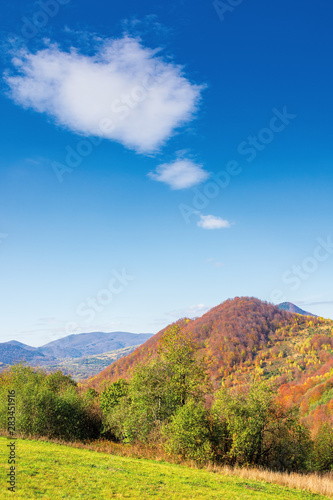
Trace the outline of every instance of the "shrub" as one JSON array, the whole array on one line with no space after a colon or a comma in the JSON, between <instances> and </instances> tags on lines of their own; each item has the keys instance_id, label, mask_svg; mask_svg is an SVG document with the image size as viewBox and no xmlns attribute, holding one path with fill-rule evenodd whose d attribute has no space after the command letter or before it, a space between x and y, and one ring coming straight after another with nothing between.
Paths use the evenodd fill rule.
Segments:
<instances>
[{"instance_id":1,"label":"shrub","mask_svg":"<svg viewBox=\"0 0 333 500\"><path fill-rule=\"evenodd\" d=\"M107 403L108 393L105 394L104 404L105 420L105 430L118 439L127 442L132 442L136 440L144 441L148 441L151 434L155 428L159 428L161 423L172 414L174 406L173 398L166 384L167 376L164 365L153 362L149 363L149 364L138 366L130 383L127 388L127 394L114 401L111 393L111 405Z\"/></svg>"},{"instance_id":2,"label":"shrub","mask_svg":"<svg viewBox=\"0 0 333 500\"><path fill-rule=\"evenodd\" d=\"M117 406L122 398L127 395L128 391L128 382L125 380L120 378L116 382L112 383L101 393L100 398L100 406L104 413L108 413L116 406Z\"/></svg>"},{"instance_id":3,"label":"shrub","mask_svg":"<svg viewBox=\"0 0 333 500\"><path fill-rule=\"evenodd\" d=\"M333 470L333 427L327 423L326 423L321 426L317 435L314 440L313 459L313 466L316 470L321 471L328 471Z\"/></svg>"},{"instance_id":4,"label":"shrub","mask_svg":"<svg viewBox=\"0 0 333 500\"><path fill-rule=\"evenodd\" d=\"M60 372L48 374L40 370L22 365L12 366L5 374L0 375L0 391L1 399L6 402L8 390L16 389L16 426L17 432L27 435L36 435L69 440L79 440L99 437L101 425L101 420L98 410L92 401L79 394L76 383L69 377L64 375ZM7 404L0 407L0 420L2 429L6 429L6 414Z\"/></svg>"},{"instance_id":5,"label":"shrub","mask_svg":"<svg viewBox=\"0 0 333 500\"><path fill-rule=\"evenodd\" d=\"M189 400L184 406L180 407L172 418L170 423L164 426L162 432L166 440L164 445L165 449L168 453L178 455L184 458L192 459L198 462L207 462L213 458L213 454L209 421L209 413L205 408L203 403L198 403L193 400Z\"/></svg>"},{"instance_id":6,"label":"shrub","mask_svg":"<svg viewBox=\"0 0 333 500\"><path fill-rule=\"evenodd\" d=\"M223 436L219 450L219 455L223 461L233 464L246 465L255 465L268 466L274 469L283 470L301 470L306 468L307 459L311 450L311 441L309 431L299 423L297 412L293 409L286 410L275 401L275 394L273 388L266 383L256 383L251 386L248 391L233 393L224 389L219 393L213 407L213 417L217 427L221 429Z\"/></svg>"},{"instance_id":7,"label":"shrub","mask_svg":"<svg viewBox=\"0 0 333 500\"><path fill-rule=\"evenodd\" d=\"M126 391L122 390L125 381L118 380L102 393L100 401L105 415L105 433L109 433L117 438L126 442L132 442L136 440L147 442L152 439L152 435L159 436L162 425L171 418L173 414L189 400L194 400L198 403L203 400L204 393L210 388L204 360L197 359L197 347L192 341L190 336L181 332L180 324L176 324L169 328L161 338L158 355L153 361L137 366L130 383L126 387Z\"/></svg>"}]
</instances>

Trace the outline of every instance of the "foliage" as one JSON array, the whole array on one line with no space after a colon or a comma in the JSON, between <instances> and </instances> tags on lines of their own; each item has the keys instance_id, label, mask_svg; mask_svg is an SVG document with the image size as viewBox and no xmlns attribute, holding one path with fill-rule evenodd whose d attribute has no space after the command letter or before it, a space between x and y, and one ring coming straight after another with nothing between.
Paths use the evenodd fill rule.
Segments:
<instances>
[{"instance_id":1,"label":"foliage","mask_svg":"<svg viewBox=\"0 0 333 500\"><path fill-rule=\"evenodd\" d=\"M0 407L0 423L2 430L7 428L6 420L7 398L8 390L16 390L16 431L26 435L37 435L70 440L80 440L99 436L101 422L98 409L91 401L80 394L76 384L69 376L65 376L60 372L48 374L42 371L20 364L12 367L0 375L0 396L2 403Z\"/></svg>"},{"instance_id":2,"label":"foliage","mask_svg":"<svg viewBox=\"0 0 333 500\"><path fill-rule=\"evenodd\" d=\"M224 430L224 438L221 442L222 450L221 454L228 463L243 465L263 465L280 470L305 470L306 462L311 445L309 432L300 424L294 409L287 410L275 401L275 394L273 388L266 383L253 383L247 392L233 392L223 389L218 395L212 410L215 420Z\"/></svg>"},{"instance_id":3,"label":"foliage","mask_svg":"<svg viewBox=\"0 0 333 500\"><path fill-rule=\"evenodd\" d=\"M59 371L51 373L45 378L45 387L54 393L60 394L58 393L60 393L65 389L69 387L75 387L76 385L75 381L71 378L71 376L63 374L60 370Z\"/></svg>"},{"instance_id":4,"label":"foliage","mask_svg":"<svg viewBox=\"0 0 333 500\"><path fill-rule=\"evenodd\" d=\"M147 440L154 427L164 418L166 414L169 415L170 401L165 385L165 374L164 367L154 362L146 365L138 366L133 378L128 386L127 395L118 400L118 404L114 405L111 411L105 411L106 417L106 429L118 439L128 442L139 440L143 441Z\"/></svg>"},{"instance_id":5,"label":"foliage","mask_svg":"<svg viewBox=\"0 0 333 500\"><path fill-rule=\"evenodd\" d=\"M175 396L175 405L183 406L190 397L197 401L202 399L205 393L211 390L209 379L207 373L207 360L204 358L198 358L197 354L200 347L199 343L193 341L193 333L183 331L180 324L175 324L168 329L161 338L158 349L158 352L161 362L165 364L169 372L168 381L168 385L169 391Z\"/></svg>"},{"instance_id":6,"label":"foliage","mask_svg":"<svg viewBox=\"0 0 333 500\"><path fill-rule=\"evenodd\" d=\"M183 330L180 324L176 324L162 335L156 358L147 363L138 365L131 379L119 398L115 398L117 382L113 384L101 394L105 399L107 395L112 399L108 407L104 401L106 428L116 438L127 443L136 441L164 443L164 447L171 454L189 458L202 462L209 460L231 464L268 466L272 469L284 471L306 470L310 465L313 443L308 429L300 422L298 413L293 405L283 405L276 400L276 387L270 382L255 382L246 390L225 387L220 390L211 409L204 402L211 389L207 376L207 367L206 360L198 357L199 344L193 341L192 335ZM118 384L127 384L121 378Z\"/></svg>"},{"instance_id":7,"label":"foliage","mask_svg":"<svg viewBox=\"0 0 333 500\"><path fill-rule=\"evenodd\" d=\"M333 470L333 427L326 423L321 426L321 427L314 441L313 462L312 467L319 471L328 471Z\"/></svg>"},{"instance_id":8,"label":"foliage","mask_svg":"<svg viewBox=\"0 0 333 500\"><path fill-rule=\"evenodd\" d=\"M150 362L137 367L129 384L127 395L112 406L104 407L107 413L106 422L106 429L119 439L130 442L138 439L144 441L152 438L152 432L158 437L162 424L170 419L177 409L185 405L188 400L192 399L197 402L202 401L204 394L210 388L204 361L196 358L197 347L182 333L179 325L175 325L167 331L162 339L158 357ZM113 391L114 384L101 393L106 395Z\"/></svg>"},{"instance_id":9,"label":"foliage","mask_svg":"<svg viewBox=\"0 0 333 500\"><path fill-rule=\"evenodd\" d=\"M128 391L128 382L125 380L120 378L101 393L100 398L100 406L105 413L111 411L114 407L118 405L121 399L122 398L127 395Z\"/></svg>"},{"instance_id":10,"label":"foliage","mask_svg":"<svg viewBox=\"0 0 333 500\"><path fill-rule=\"evenodd\" d=\"M177 411L172 417L170 423L164 426L162 432L166 440L164 446L167 452L171 454L179 455L184 458L192 459L198 462L207 462L213 459L213 454L209 424L209 413L202 402L198 403L193 400L188 400L185 405L179 407Z\"/></svg>"},{"instance_id":11,"label":"foliage","mask_svg":"<svg viewBox=\"0 0 333 500\"><path fill-rule=\"evenodd\" d=\"M197 355L210 360L207 370L212 381L214 389L243 386L250 380L268 380L274 384L277 389L279 399L282 405L288 407L295 405L300 409L300 420L315 434L325 421L333 426L333 321L281 311L277 307L254 298L244 297L236 297L217 306L201 317L194 320L182 319L177 324L183 333L198 346ZM166 331L164 330L153 337L133 353L114 363L91 381L91 385L97 388L120 377L131 378L137 366L157 358L161 349L160 345Z\"/></svg>"}]
</instances>

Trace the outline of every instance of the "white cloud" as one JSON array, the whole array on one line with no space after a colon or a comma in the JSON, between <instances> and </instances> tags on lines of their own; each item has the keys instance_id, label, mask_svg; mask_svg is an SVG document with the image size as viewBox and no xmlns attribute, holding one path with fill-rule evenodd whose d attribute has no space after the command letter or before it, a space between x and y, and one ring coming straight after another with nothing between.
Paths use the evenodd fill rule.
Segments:
<instances>
[{"instance_id":1,"label":"white cloud","mask_svg":"<svg viewBox=\"0 0 333 500\"><path fill-rule=\"evenodd\" d=\"M207 312L210 308L210 307L203 304L199 304L190 306L189 307L187 311L189 316L191 317L195 316L202 315Z\"/></svg>"},{"instance_id":2,"label":"white cloud","mask_svg":"<svg viewBox=\"0 0 333 500\"><path fill-rule=\"evenodd\" d=\"M155 171L148 174L150 178L159 182L163 182L169 185L173 190L185 189L201 183L209 177L209 173L203 169L202 165L197 164L190 160L186 159L178 159L172 163L165 163L158 166Z\"/></svg>"},{"instance_id":3,"label":"white cloud","mask_svg":"<svg viewBox=\"0 0 333 500\"><path fill-rule=\"evenodd\" d=\"M207 262L214 266L215 267L220 268L218 267L222 267L225 265L220 261L219 261L214 258L210 258L205 261Z\"/></svg>"},{"instance_id":4,"label":"white cloud","mask_svg":"<svg viewBox=\"0 0 333 500\"><path fill-rule=\"evenodd\" d=\"M175 310L168 313L167 314L168 316L177 317L175 318L188 317L192 318L195 317L200 316L206 313L211 307L204 305L206 304L199 303L201 304L192 305L184 309Z\"/></svg>"},{"instance_id":5,"label":"white cloud","mask_svg":"<svg viewBox=\"0 0 333 500\"><path fill-rule=\"evenodd\" d=\"M211 215L204 216L200 214L200 219L197 223L197 227L198 226L205 229L215 229L228 228L232 225L231 224L230 222L219 217L218 217Z\"/></svg>"},{"instance_id":6,"label":"white cloud","mask_svg":"<svg viewBox=\"0 0 333 500\"><path fill-rule=\"evenodd\" d=\"M116 141L138 152L145 153L153 152L171 136L175 129L191 119L197 107L202 87L192 83L184 77L181 67L173 63L164 61L158 54L158 50L153 50L143 46L138 39L125 36L120 39L109 39L91 56L81 54L73 47L69 53L61 50L55 44L35 53L27 51L18 51L12 59L16 74L5 77L10 89L10 94L16 103L22 106L50 116L59 124L79 134L101 137Z\"/></svg>"}]
</instances>

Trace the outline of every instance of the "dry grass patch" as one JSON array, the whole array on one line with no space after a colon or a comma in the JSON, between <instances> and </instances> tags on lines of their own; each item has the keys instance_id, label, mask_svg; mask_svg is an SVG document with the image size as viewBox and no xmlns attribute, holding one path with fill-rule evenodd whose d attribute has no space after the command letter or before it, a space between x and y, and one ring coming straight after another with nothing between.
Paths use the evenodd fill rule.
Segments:
<instances>
[{"instance_id":1,"label":"dry grass patch","mask_svg":"<svg viewBox=\"0 0 333 500\"><path fill-rule=\"evenodd\" d=\"M252 468L235 468L224 466L225 467L208 466L208 470L214 470L219 473L227 475L231 475L239 477L243 479L248 479L252 481L263 481L276 484L290 488L309 492L319 494L333 498L333 472L325 474L319 474L311 473L307 474L295 473L283 473L260 469Z\"/></svg>"}]
</instances>

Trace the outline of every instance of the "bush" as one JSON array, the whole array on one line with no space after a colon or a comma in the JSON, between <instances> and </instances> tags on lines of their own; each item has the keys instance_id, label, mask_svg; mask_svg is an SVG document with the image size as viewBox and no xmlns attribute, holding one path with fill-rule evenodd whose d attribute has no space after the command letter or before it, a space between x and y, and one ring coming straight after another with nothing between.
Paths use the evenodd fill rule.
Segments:
<instances>
[{"instance_id":1,"label":"bush","mask_svg":"<svg viewBox=\"0 0 333 500\"><path fill-rule=\"evenodd\" d=\"M8 390L16 390L16 431L26 435L36 435L69 440L79 440L99 437L101 425L101 420L98 410L92 401L79 394L76 383L69 377L64 375L60 372L48 374L40 370L21 365L11 367L6 373L0 375L0 391L1 399L5 402L7 398ZM1 405L0 414L1 429L6 429L6 414L7 404Z\"/></svg>"},{"instance_id":2,"label":"bush","mask_svg":"<svg viewBox=\"0 0 333 500\"><path fill-rule=\"evenodd\" d=\"M153 362L146 365L138 366L128 387L126 388L127 394L119 398L114 398L113 393L116 382L110 386L111 390L107 389L104 395L103 402L105 417L105 432L108 432L117 439L126 442L132 442L136 440L145 442L149 441L152 432L160 427L162 421L171 416L174 406L173 398L166 384L167 378L167 374L164 365Z\"/></svg>"},{"instance_id":3,"label":"bush","mask_svg":"<svg viewBox=\"0 0 333 500\"><path fill-rule=\"evenodd\" d=\"M313 459L313 466L316 470L321 471L329 471L333 470L333 427L327 423L326 423L321 426L317 435L314 440Z\"/></svg>"},{"instance_id":4,"label":"bush","mask_svg":"<svg viewBox=\"0 0 333 500\"><path fill-rule=\"evenodd\" d=\"M171 422L163 427L162 433L166 440L164 446L166 451L171 454L178 455L184 458L191 459L201 463L209 461L213 458L213 454L209 421L209 413L205 408L203 403L197 403L190 399L184 406L180 407L171 420Z\"/></svg>"},{"instance_id":5,"label":"bush","mask_svg":"<svg viewBox=\"0 0 333 500\"><path fill-rule=\"evenodd\" d=\"M267 439L266 446L270 447L265 459L261 464L274 470L285 471L307 471L309 464L309 458L312 454L313 445L309 431L305 426L300 423L296 412L281 422L276 422L275 426L273 425L270 439Z\"/></svg>"},{"instance_id":6,"label":"bush","mask_svg":"<svg viewBox=\"0 0 333 500\"><path fill-rule=\"evenodd\" d=\"M105 430L118 439L128 442L138 441L149 442L154 437L159 436L162 425L170 420L171 416L189 400L194 400L198 403L203 400L203 396L210 388L205 361L197 358L198 347L191 341L191 336L182 332L180 324L175 324L167 330L161 338L157 357L153 361L137 366L132 378L125 391L117 385L120 380L114 383L101 394L101 403L105 416Z\"/></svg>"},{"instance_id":7,"label":"bush","mask_svg":"<svg viewBox=\"0 0 333 500\"><path fill-rule=\"evenodd\" d=\"M110 412L114 407L118 405L123 397L127 395L128 391L128 382L125 380L120 378L116 382L112 383L101 393L100 398L100 406L105 414L106 413Z\"/></svg>"},{"instance_id":8,"label":"bush","mask_svg":"<svg viewBox=\"0 0 333 500\"><path fill-rule=\"evenodd\" d=\"M279 470L304 470L311 450L311 441L309 431L299 423L298 415L295 409L286 410L275 401L275 394L273 388L266 383L252 384L248 391L234 393L224 390L220 391L213 407L213 415L215 426L222 434L223 439L218 447L219 455L222 460L231 464L246 465L260 465Z\"/></svg>"}]
</instances>

